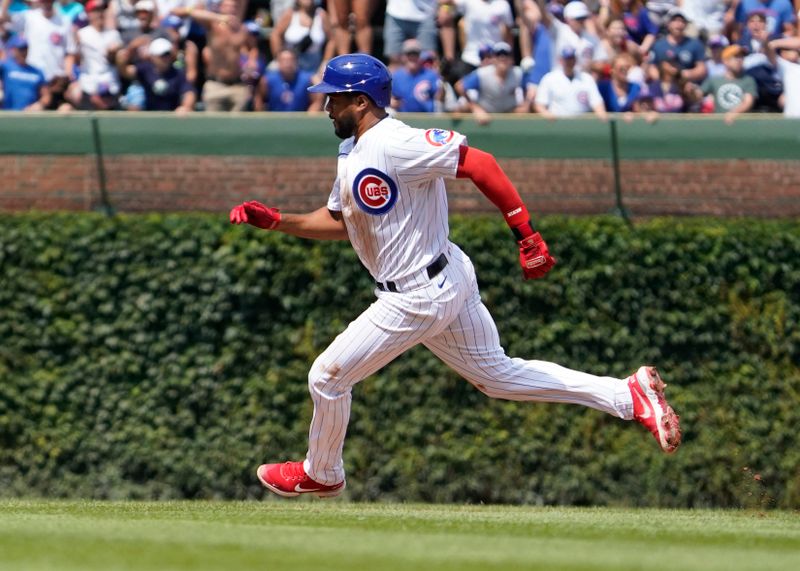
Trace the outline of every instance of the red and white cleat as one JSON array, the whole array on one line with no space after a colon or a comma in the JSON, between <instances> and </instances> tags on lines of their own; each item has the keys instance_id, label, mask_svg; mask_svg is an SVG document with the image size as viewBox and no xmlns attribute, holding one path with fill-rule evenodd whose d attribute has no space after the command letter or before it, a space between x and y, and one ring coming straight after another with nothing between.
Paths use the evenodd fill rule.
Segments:
<instances>
[{"instance_id":1,"label":"red and white cleat","mask_svg":"<svg viewBox=\"0 0 800 571\"><path fill-rule=\"evenodd\" d=\"M257 470L257 475L262 484L274 493L284 497L295 497L305 493L312 493L319 497L324 498L337 496L344 490L346 485L345 481L332 485L327 485L319 483L310 478L305 472L302 461L298 462L286 462L282 464L263 464Z\"/></svg>"},{"instance_id":2,"label":"red and white cleat","mask_svg":"<svg viewBox=\"0 0 800 571\"><path fill-rule=\"evenodd\" d=\"M667 402L664 393L666 386L655 367L641 366L628 380L628 385L632 395L634 408L634 419L647 428L657 440L662 450L667 453L674 453L681 443L681 434L679 418Z\"/></svg>"}]
</instances>

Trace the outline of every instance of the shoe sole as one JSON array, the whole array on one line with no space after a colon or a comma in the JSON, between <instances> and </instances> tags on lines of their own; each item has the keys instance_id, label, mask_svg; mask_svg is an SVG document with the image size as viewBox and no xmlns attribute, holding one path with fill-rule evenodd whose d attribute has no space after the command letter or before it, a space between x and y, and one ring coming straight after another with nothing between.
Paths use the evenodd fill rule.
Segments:
<instances>
[{"instance_id":1,"label":"shoe sole","mask_svg":"<svg viewBox=\"0 0 800 571\"><path fill-rule=\"evenodd\" d=\"M682 437L679 417L667 402L664 391L667 386L663 381L655 367L645 367L645 372L647 376L646 385L650 390L645 391L646 397L652 401L655 400L659 407L653 407L657 416L656 420L659 428L659 442L663 451L669 454L674 453L681 444ZM659 409L664 412L659 417L658 416Z\"/></svg>"},{"instance_id":2,"label":"shoe sole","mask_svg":"<svg viewBox=\"0 0 800 571\"><path fill-rule=\"evenodd\" d=\"M302 494L299 492L288 492L277 488L262 478L260 471L257 471L257 476L262 485L272 492L282 497L296 497ZM340 495L346 486L346 481L340 488L331 491L307 492L302 492L304 493L313 494L322 499L332 498Z\"/></svg>"}]
</instances>

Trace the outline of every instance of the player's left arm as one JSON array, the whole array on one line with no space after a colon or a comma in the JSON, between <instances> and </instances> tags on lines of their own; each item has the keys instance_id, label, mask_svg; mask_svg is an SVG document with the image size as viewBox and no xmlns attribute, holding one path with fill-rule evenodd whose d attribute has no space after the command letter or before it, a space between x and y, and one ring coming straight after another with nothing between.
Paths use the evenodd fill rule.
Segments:
<instances>
[{"instance_id":1,"label":"player's left arm","mask_svg":"<svg viewBox=\"0 0 800 571\"><path fill-rule=\"evenodd\" d=\"M520 251L520 261L525 279L542 278L557 262L550 254L547 246L539 232L534 230L530 216L526 207L513 184L492 155L477 148L461 145L456 178L469 178L479 189L503 214L505 221L511 229L518 243Z\"/></svg>"}]
</instances>

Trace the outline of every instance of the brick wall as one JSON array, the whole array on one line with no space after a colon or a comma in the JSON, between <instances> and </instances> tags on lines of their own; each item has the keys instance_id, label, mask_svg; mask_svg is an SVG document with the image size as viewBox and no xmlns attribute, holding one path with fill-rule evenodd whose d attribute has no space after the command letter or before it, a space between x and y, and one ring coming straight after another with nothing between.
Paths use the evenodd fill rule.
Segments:
<instances>
[{"instance_id":1,"label":"brick wall","mask_svg":"<svg viewBox=\"0 0 800 571\"><path fill-rule=\"evenodd\" d=\"M335 158L305 159L202 156L122 155L105 157L108 194L113 207L122 212L173 211L205 211L226 212L234 204L247 199L258 199L281 207L284 211L305 211L325 205L335 173ZM635 215L698 215L788 217L800 216L800 169L795 161L630 161L621 164L622 184L625 206ZM38 156L0 155L0 210L89 210L99 207L100 197L95 156ZM606 160L546 160L500 159L501 164L535 214L593 214L610 212L615 205L612 168ZM494 208L468 181L449 182L451 212L486 212Z\"/></svg>"}]
</instances>

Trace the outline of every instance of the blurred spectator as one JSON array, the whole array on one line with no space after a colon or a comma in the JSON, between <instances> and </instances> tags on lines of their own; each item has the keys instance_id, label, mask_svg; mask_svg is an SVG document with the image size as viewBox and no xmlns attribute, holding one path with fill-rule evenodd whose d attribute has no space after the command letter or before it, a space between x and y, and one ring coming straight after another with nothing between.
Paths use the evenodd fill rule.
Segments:
<instances>
[{"instance_id":1,"label":"blurred spectator","mask_svg":"<svg viewBox=\"0 0 800 571\"><path fill-rule=\"evenodd\" d=\"M756 104L756 109L760 111L780 111L779 99L783 93L783 87L778 70L769 59L767 53L767 47L770 40L776 37L769 34L766 13L761 10L755 10L749 14L746 25L746 29L740 40L740 44L745 48L744 69L746 74L752 77L756 82L758 93Z\"/></svg>"},{"instance_id":2,"label":"blurred spectator","mask_svg":"<svg viewBox=\"0 0 800 571\"><path fill-rule=\"evenodd\" d=\"M351 25L351 18L353 25L357 52L372 54L373 32L371 21L377 0L328 0L328 4L331 11L331 19L337 56L352 52Z\"/></svg>"},{"instance_id":3,"label":"blurred spectator","mask_svg":"<svg viewBox=\"0 0 800 571\"><path fill-rule=\"evenodd\" d=\"M410 39L418 40L423 50L438 51L438 31L436 23L436 14L439 0L387 0L383 31L384 53L391 65L398 65L401 59L403 41Z\"/></svg>"},{"instance_id":4,"label":"blurred spectator","mask_svg":"<svg viewBox=\"0 0 800 571\"><path fill-rule=\"evenodd\" d=\"M504 42L498 42L492 49L493 60L491 64L478 68L466 76L456 84L456 92L466 96L468 107L478 124L484 125L490 122L490 113L529 112L529 106L525 102L522 79L524 75L520 67L514 65L513 53L510 45Z\"/></svg>"},{"instance_id":5,"label":"blurred spectator","mask_svg":"<svg viewBox=\"0 0 800 571\"><path fill-rule=\"evenodd\" d=\"M554 59L552 52L553 42L549 31L541 21L529 21L524 10L524 4L520 2L521 12L519 19L520 49L522 62L533 62L530 66L522 66L525 73L523 80L523 87L525 91L525 97L529 108L533 109L536 91L541 80L552 68ZM563 6L557 3L548 5L563 12Z\"/></svg>"},{"instance_id":6,"label":"blurred spectator","mask_svg":"<svg viewBox=\"0 0 800 571\"><path fill-rule=\"evenodd\" d=\"M251 99L251 89L243 80L241 52L248 39L248 31L242 22L242 17L247 7L247 0L222 0L218 12L194 9L191 16L206 28L208 36L208 43L202 51L206 74L206 80L203 86L202 101L206 111L245 111Z\"/></svg>"},{"instance_id":7,"label":"blurred spectator","mask_svg":"<svg viewBox=\"0 0 800 571\"><path fill-rule=\"evenodd\" d=\"M564 23L548 11L542 12L537 3L532 0L524 0L524 16L529 28L535 28L541 21L547 28L553 43L550 55L555 58L567 48L574 50L577 55L577 63L580 70L592 71L594 65L596 71L600 71L608 60L608 56L599 39L587 29L587 22L591 15L589 10L585 3L579 0L575 0L566 4L563 11ZM559 62L555 60L551 63L554 68Z\"/></svg>"},{"instance_id":8,"label":"blurred spectator","mask_svg":"<svg viewBox=\"0 0 800 571\"><path fill-rule=\"evenodd\" d=\"M598 81L598 89L603 99L606 110L610 112L630 112L634 110L634 104L641 92L641 84L629 81L629 74L635 65L635 61L631 55L626 53L621 53L614 57L611 66L611 78Z\"/></svg>"},{"instance_id":9,"label":"blurred spectator","mask_svg":"<svg viewBox=\"0 0 800 571\"><path fill-rule=\"evenodd\" d=\"M724 19L730 0L682 0L680 7L686 15L689 21L694 27L700 38L706 38L718 34L723 33L725 25Z\"/></svg>"},{"instance_id":10,"label":"blurred spectator","mask_svg":"<svg viewBox=\"0 0 800 571\"><path fill-rule=\"evenodd\" d=\"M680 63L675 55L671 58L662 60L657 66L657 78L647 82L643 87L638 100L634 108L641 111L654 111L660 113L682 113L687 111L688 103L685 94L685 88L686 82L680 78Z\"/></svg>"},{"instance_id":11,"label":"blurred spectator","mask_svg":"<svg viewBox=\"0 0 800 571\"><path fill-rule=\"evenodd\" d=\"M750 14L756 11L762 12L765 16L768 36L777 37L784 35L790 36L796 34L796 28L797 16L791 0L739 0L735 14L736 22L741 25L746 22Z\"/></svg>"},{"instance_id":12,"label":"blurred spectator","mask_svg":"<svg viewBox=\"0 0 800 571\"><path fill-rule=\"evenodd\" d=\"M640 51L643 55L647 54L655 41L659 30L659 26L651 18L648 10L644 4L644 0L601 0L599 15L598 19L601 26L607 28L614 19L621 19L630 40L639 46Z\"/></svg>"},{"instance_id":13,"label":"blurred spectator","mask_svg":"<svg viewBox=\"0 0 800 571\"><path fill-rule=\"evenodd\" d=\"M258 46L262 36L262 28L256 21L250 20L243 23L248 32L246 40L241 49L240 56L240 63L242 70L242 77L243 81L249 88L251 92L251 98L255 97L261 79L264 75L266 68L266 61ZM248 108L253 107L250 104Z\"/></svg>"},{"instance_id":14,"label":"blurred spectator","mask_svg":"<svg viewBox=\"0 0 800 571\"><path fill-rule=\"evenodd\" d=\"M105 29L105 5L99 0L89 0L85 6L89 24L77 31L80 62L80 75L78 80L81 92L80 101L76 102L78 108L85 110L109 110L118 108L118 97L120 93L120 84L114 64L116 52L122 47L122 38L115 28Z\"/></svg>"},{"instance_id":15,"label":"blurred spectator","mask_svg":"<svg viewBox=\"0 0 800 571\"><path fill-rule=\"evenodd\" d=\"M436 101L442 100L442 81L437 71L425 65L422 60L422 44L415 39L408 39L403 44L402 66L394 71L392 78L392 97L391 104L392 108L400 112L424 112L429 113L434 111Z\"/></svg>"},{"instance_id":16,"label":"blurred spectator","mask_svg":"<svg viewBox=\"0 0 800 571\"><path fill-rule=\"evenodd\" d=\"M63 108L69 106L65 99L68 85L75 72L75 56L77 48L71 22L54 10L54 0L40 0L38 8L8 14L9 0L2 0L0 7L0 23L11 21L14 32L23 36L29 43L27 63L42 71L49 85L51 96L49 108Z\"/></svg>"},{"instance_id":17,"label":"blurred spectator","mask_svg":"<svg viewBox=\"0 0 800 571\"><path fill-rule=\"evenodd\" d=\"M726 123L732 123L736 116L752 109L757 93L756 84L752 77L743 74L743 48L738 45L732 45L725 48L722 53L722 59L727 71L723 76L707 78L699 88L695 86L695 97L700 98L706 95L712 95L714 104L713 109L715 113L724 113Z\"/></svg>"},{"instance_id":18,"label":"blurred spectator","mask_svg":"<svg viewBox=\"0 0 800 571\"><path fill-rule=\"evenodd\" d=\"M175 111L180 114L185 114L193 110L196 100L196 95L193 87L186 79L184 71L175 68L175 47L171 41L163 37L154 39L148 46L148 56L146 60L140 61L134 65L122 59L119 66L121 75L130 80L137 79L144 91L143 109L150 111Z\"/></svg>"},{"instance_id":19,"label":"blurred spectator","mask_svg":"<svg viewBox=\"0 0 800 571\"><path fill-rule=\"evenodd\" d=\"M291 112L320 111L322 108L320 95L308 93L307 88L314 83L313 79L314 75L311 71L299 70L296 53L289 49L282 49L277 55L276 60L277 64L276 69L268 69L260 82L259 90L254 101L254 109L258 111Z\"/></svg>"},{"instance_id":20,"label":"blurred spectator","mask_svg":"<svg viewBox=\"0 0 800 571\"><path fill-rule=\"evenodd\" d=\"M561 117L570 117L592 112L602 120L607 120L607 115L602 98L592 76L578 68L575 49L567 45L560 53L560 66L545 75L539 85L534 103L536 112L551 120Z\"/></svg>"},{"instance_id":21,"label":"blurred spectator","mask_svg":"<svg viewBox=\"0 0 800 571\"><path fill-rule=\"evenodd\" d=\"M318 72L325 62L332 57L335 49L330 21L327 13L323 8L315 6L315 0L296 0L293 8L284 12L280 20L275 23L269 39L271 52L275 58L282 49L292 49L297 54L299 69L313 73Z\"/></svg>"},{"instance_id":22,"label":"blurred spectator","mask_svg":"<svg viewBox=\"0 0 800 571\"><path fill-rule=\"evenodd\" d=\"M710 52L710 56L706 61L707 77L716 77L724 75L726 69L721 56L723 49L729 45L728 39L723 35L716 35L710 37L707 43Z\"/></svg>"},{"instance_id":23,"label":"blurred spectator","mask_svg":"<svg viewBox=\"0 0 800 571\"><path fill-rule=\"evenodd\" d=\"M685 80L700 83L706 77L705 58L705 47L698 39L686 37L685 32L688 21L686 16L680 9L673 9L667 16L667 34L656 41L653 46L651 52L653 63L658 65L665 60L678 60L680 67L680 76Z\"/></svg>"},{"instance_id":24,"label":"blurred spectator","mask_svg":"<svg viewBox=\"0 0 800 571\"><path fill-rule=\"evenodd\" d=\"M3 110L28 111L40 111L48 107L50 97L49 88L43 72L27 63L28 42L20 36L15 36L6 43L6 59L0 63L0 83L2 87L2 106Z\"/></svg>"},{"instance_id":25,"label":"blurred spectator","mask_svg":"<svg viewBox=\"0 0 800 571\"><path fill-rule=\"evenodd\" d=\"M456 36L455 29L455 10L462 16L461 21L464 27L464 41L460 59L466 64L463 71L468 72L480 66L479 46L483 44L492 45L501 41L512 42L511 29L514 23L511 7L507 0L442 0L440 8L440 23L442 27L440 32L445 60L449 60L455 53Z\"/></svg>"},{"instance_id":26,"label":"blurred spectator","mask_svg":"<svg viewBox=\"0 0 800 571\"><path fill-rule=\"evenodd\" d=\"M177 50L175 66L179 69L183 69L189 82L196 87L199 81L199 49L196 43L187 36L182 35L183 23L181 18L175 15L171 15L162 20L161 24L157 29L150 33L150 38L164 37L170 40L177 46Z\"/></svg>"},{"instance_id":27,"label":"blurred spectator","mask_svg":"<svg viewBox=\"0 0 800 571\"><path fill-rule=\"evenodd\" d=\"M772 64L778 68L784 89L780 102L783 108L784 117L800 118L800 37L774 39L769 42L767 52Z\"/></svg>"},{"instance_id":28,"label":"blurred spectator","mask_svg":"<svg viewBox=\"0 0 800 571\"><path fill-rule=\"evenodd\" d=\"M629 37L624 22L620 19L614 18L609 20L606 26L605 33L602 43L604 49L608 57L613 60L615 56L622 53L626 53L634 57L638 64L641 60L641 56L642 52L640 46Z\"/></svg>"},{"instance_id":29,"label":"blurred spectator","mask_svg":"<svg viewBox=\"0 0 800 571\"><path fill-rule=\"evenodd\" d=\"M137 13L140 10L146 10L152 15L155 11L155 0L110 0L107 15L108 20L107 27L114 26L119 32L123 41L126 45L138 35L140 28L140 23Z\"/></svg>"}]
</instances>

